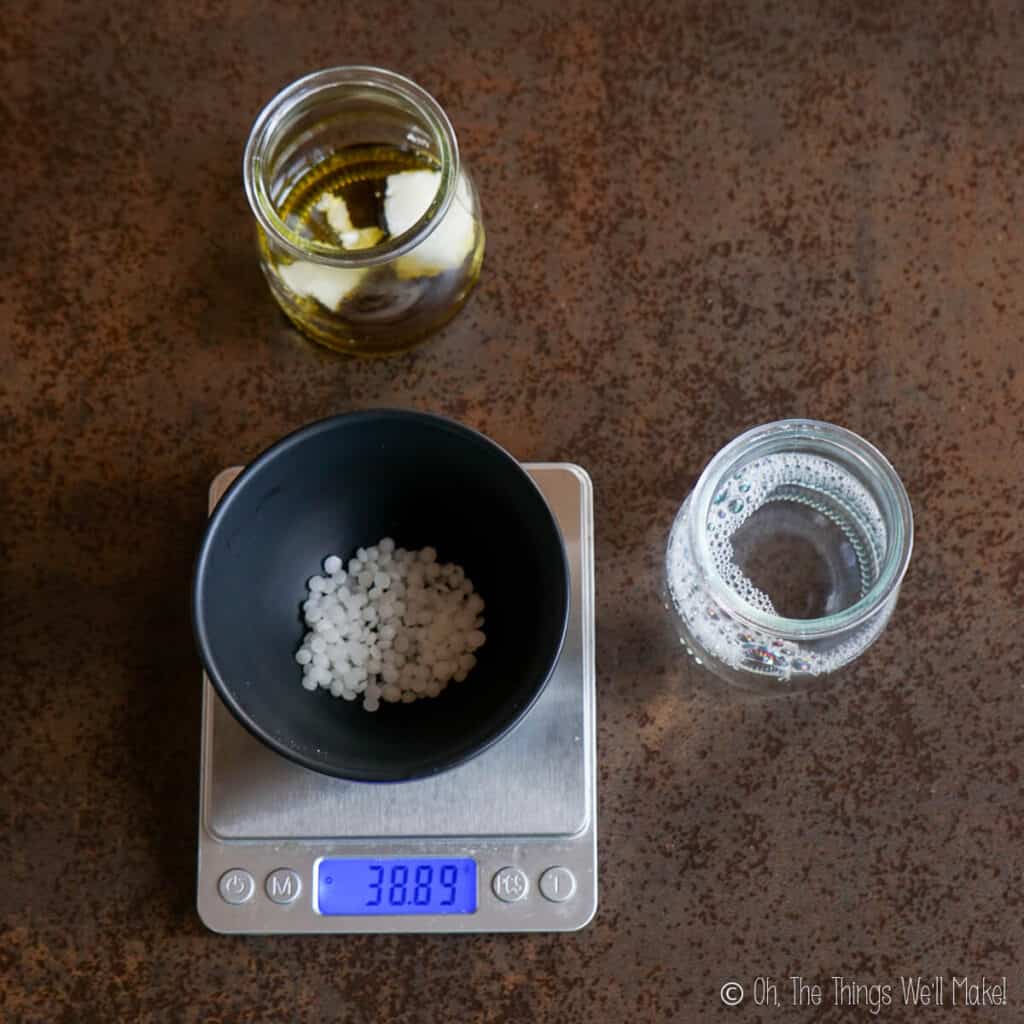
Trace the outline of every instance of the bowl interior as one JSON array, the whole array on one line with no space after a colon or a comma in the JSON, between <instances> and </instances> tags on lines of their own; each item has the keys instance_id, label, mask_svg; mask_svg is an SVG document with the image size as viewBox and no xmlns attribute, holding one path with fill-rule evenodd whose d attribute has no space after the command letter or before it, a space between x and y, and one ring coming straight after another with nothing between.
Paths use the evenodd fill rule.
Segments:
<instances>
[{"instance_id":1,"label":"bowl interior","mask_svg":"<svg viewBox=\"0 0 1024 1024\"><path fill-rule=\"evenodd\" d=\"M339 777L371 781L395 781L436 773L477 753L506 732L538 696L559 654L568 614L568 574L563 542L552 514L529 476L495 444L457 424L413 412L358 413L313 425L268 450L241 475L215 510L199 555L194 594L195 627L206 668L227 706L258 738L307 767ZM306 628L300 615L309 576L322 572L323 557L337 553L347 562L359 546L369 546L387 535L404 548L436 547L440 561L460 563L485 601L485 645L477 651L478 664L463 683L451 682L438 698L391 705L369 714L361 705L303 689L294 655Z\"/></svg>"}]
</instances>

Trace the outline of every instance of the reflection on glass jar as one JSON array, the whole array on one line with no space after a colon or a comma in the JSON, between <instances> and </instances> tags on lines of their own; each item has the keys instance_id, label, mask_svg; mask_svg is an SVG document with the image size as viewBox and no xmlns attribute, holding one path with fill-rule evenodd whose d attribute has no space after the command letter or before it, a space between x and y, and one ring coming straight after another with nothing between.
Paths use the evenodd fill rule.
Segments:
<instances>
[{"instance_id":1,"label":"reflection on glass jar","mask_svg":"<svg viewBox=\"0 0 1024 1024\"><path fill-rule=\"evenodd\" d=\"M890 464L878 450L849 430L816 421L788 420L753 429L733 441L714 457L680 510L670 532L665 569L668 604L675 615L682 642L698 662L732 684L770 695L805 688L855 659L878 638L893 611L912 548L913 517L905 489Z\"/></svg>"},{"instance_id":2,"label":"reflection on glass jar","mask_svg":"<svg viewBox=\"0 0 1024 1024\"><path fill-rule=\"evenodd\" d=\"M407 78L375 67L347 67L316 72L288 86L262 110L251 131L243 163L246 192L258 223L261 264L277 302L292 321L308 336L338 351L361 356L389 355L409 348L448 321L466 301L481 271L485 241L478 197L447 116L433 98Z\"/></svg>"}]
</instances>

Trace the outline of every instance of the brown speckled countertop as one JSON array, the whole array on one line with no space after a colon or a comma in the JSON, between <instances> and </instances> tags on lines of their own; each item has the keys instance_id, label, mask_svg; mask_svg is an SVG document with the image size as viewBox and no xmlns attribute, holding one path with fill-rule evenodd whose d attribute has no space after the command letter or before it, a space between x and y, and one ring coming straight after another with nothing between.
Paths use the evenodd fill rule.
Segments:
<instances>
[{"instance_id":1,"label":"brown speckled countertop","mask_svg":"<svg viewBox=\"0 0 1024 1024\"><path fill-rule=\"evenodd\" d=\"M4 84L0 516L4 740L0 758L0 1018L5 1022L481 1022L849 1021L874 1019L863 1009L788 1007L789 975L888 984L902 975L1007 976L1010 1008L979 1010L969 1020L1024 1020L1022 845L1024 496L1024 245L1020 228L1024 87L1020 14L1004 3L575 2L150 3L41 1L5 11L0 30ZM194 910L200 679L186 611L208 480L298 425L334 411L385 404L441 411L482 429L524 459L579 461L596 482L601 909L581 934L466 938L225 938L206 932ZM468 308L430 345L392 362L347 362L303 343L278 314L259 273L240 177L242 145L255 112L285 82L318 66L365 61L400 69L434 92L452 117L484 198L489 240L483 279ZM914 500L918 543L898 611L880 643L828 694L767 704L712 695L669 634L655 588L667 526L708 456L747 426L796 414L840 422L874 440L894 461ZM782 982L780 1009L749 1005L757 975ZM743 1008L723 1008L718 989L733 978L749 988ZM921 1019L899 1004L878 1019ZM949 1005L926 1019L962 1019Z\"/></svg>"}]
</instances>

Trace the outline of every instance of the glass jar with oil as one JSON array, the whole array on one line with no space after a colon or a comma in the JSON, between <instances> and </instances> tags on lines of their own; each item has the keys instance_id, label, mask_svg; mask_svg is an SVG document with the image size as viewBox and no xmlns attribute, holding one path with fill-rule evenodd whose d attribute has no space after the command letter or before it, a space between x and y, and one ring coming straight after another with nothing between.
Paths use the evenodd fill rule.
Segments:
<instances>
[{"instance_id":1,"label":"glass jar with oil","mask_svg":"<svg viewBox=\"0 0 1024 1024\"><path fill-rule=\"evenodd\" d=\"M244 158L244 179L248 199L258 222L260 262L275 299L294 324L309 337L337 351L358 356L384 356L409 349L448 321L463 306L479 276L486 244L478 196L468 170L460 158L454 130L438 103L415 83L393 72L371 67L343 67L316 72L283 89L260 113L250 134Z\"/></svg>"}]
</instances>

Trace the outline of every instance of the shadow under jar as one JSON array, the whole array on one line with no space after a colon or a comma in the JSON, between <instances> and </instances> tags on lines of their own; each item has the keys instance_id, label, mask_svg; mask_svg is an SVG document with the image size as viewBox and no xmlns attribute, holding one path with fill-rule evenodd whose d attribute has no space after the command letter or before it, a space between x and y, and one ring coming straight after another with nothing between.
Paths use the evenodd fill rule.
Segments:
<instances>
[{"instance_id":1,"label":"shadow under jar","mask_svg":"<svg viewBox=\"0 0 1024 1024\"><path fill-rule=\"evenodd\" d=\"M911 553L913 533L912 510L903 484L885 457L865 440L841 427L810 420L786 420L756 428L733 440L712 459L679 511L670 532L665 565L666 595L684 645L696 661L729 683L767 696L806 689L858 657L878 638L892 614Z\"/></svg>"},{"instance_id":2,"label":"shadow under jar","mask_svg":"<svg viewBox=\"0 0 1024 1024\"><path fill-rule=\"evenodd\" d=\"M393 72L371 67L343 67L316 72L286 87L263 109L251 130L243 162L247 197L257 220L261 265L275 299L292 322L309 337L343 354L384 357L410 348L446 323L463 306L479 276L486 244L476 189L459 153L454 130L437 101L413 82Z\"/></svg>"}]
</instances>

